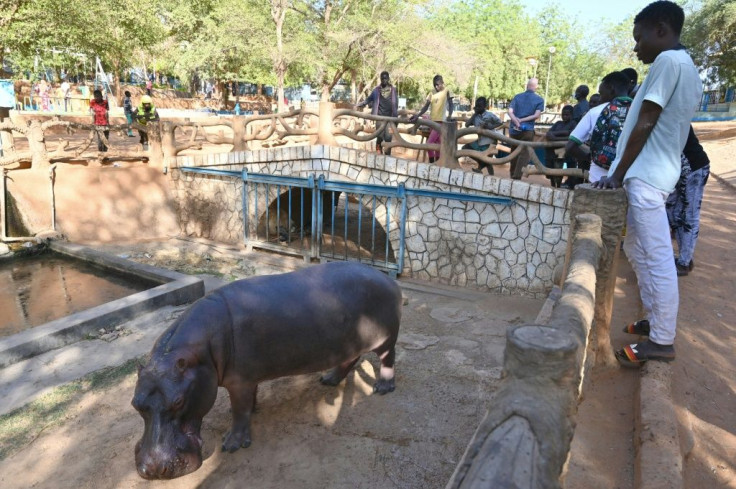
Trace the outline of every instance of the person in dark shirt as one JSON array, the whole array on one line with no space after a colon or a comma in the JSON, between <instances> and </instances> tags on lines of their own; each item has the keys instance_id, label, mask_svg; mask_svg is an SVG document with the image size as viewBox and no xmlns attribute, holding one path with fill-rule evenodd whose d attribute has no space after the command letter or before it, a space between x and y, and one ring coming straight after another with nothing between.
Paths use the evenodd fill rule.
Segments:
<instances>
[{"instance_id":1,"label":"person in dark shirt","mask_svg":"<svg viewBox=\"0 0 736 489\"><path fill-rule=\"evenodd\" d=\"M594 94L590 96L589 104L589 108L591 109L598 106L601 102L601 97L599 93L594 93Z\"/></svg>"},{"instance_id":2,"label":"person in dark shirt","mask_svg":"<svg viewBox=\"0 0 736 489\"><path fill-rule=\"evenodd\" d=\"M576 124L572 119L573 113L573 107L570 105L565 105L561 112L561 120L554 123L545 135L547 141L567 141ZM563 167L564 159L558 157L554 148L545 148L545 160L546 166L550 168L559 169ZM549 179L553 187L560 187L562 177L556 176L550 176Z\"/></svg>"},{"instance_id":3,"label":"person in dark shirt","mask_svg":"<svg viewBox=\"0 0 736 489\"><path fill-rule=\"evenodd\" d=\"M682 168L680 177L674 191L669 196L666 203L666 208L669 222L678 246L679 255L675 261L678 276L684 276L694 269L693 256L699 233L699 218L704 189L710 174L709 158L703 149L691 125L686 143L681 156Z\"/></svg>"},{"instance_id":4,"label":"person in dark shirt","mask_svg":"<svg viewBox=\"0 0 736 489\"><path fill-rule=\"evenodd\" d=\"M588 111L590 107L587 98L589 94L589 87L586 85L581 85L576 88L574 98L578 101L573 108L572 120L576 125Z\"/></svg>"},{"instance_id":5,"label":"person in dark shirt","mask_svg":"<svg viewBox=\"0 0 736 489\"><path fill-rule=\"evenodd\" d=\"M638 83L638 74L634 68L629 67L620 71L628 77L629 81L629 96L633 98L638 90L640 85Z\"/></svg>"},{"instance_id":6,"label":"person in dark shirt","mask_svg":"<svg viewBox=\"0 0 736 489\"><path fill-rule=\"evenodd\" d=\"M381 116L394 117L398 117L398 97L396 89L390 82L390 77L388 71L383 71L380 75L380 85L374 88L374 89L365 101L357 105L357 109L361 109L368 104L371 104L372 114ZM383 131L377 137L377 141L376 145L379 152L382 152L382 146L383 142L392 142L392 135L389 129L389 125L387 122ZM384 151L384 153L390 155L390 147Z\"/></svg>"},{"instance_id":7,"label":"person in dark shirt","mask_svg":"<svg viewBox=\"0 0 736 489\"><path fill-rule=\"evenodd\" d=\"M480 129L491 130L495 129L503 124L499 117L487 110L488 103L486 97L480 97L475 101L474 113L466 123L466 127L476 126ZM483 152L487 151L493 141L491 138L485 135L479 135L477 140L464 145L461 149L468 149ZM485 167L490 175L494 175L493 166L477 159L478 167L471 170L480 174Z\"/></svg>"}]
</instances>

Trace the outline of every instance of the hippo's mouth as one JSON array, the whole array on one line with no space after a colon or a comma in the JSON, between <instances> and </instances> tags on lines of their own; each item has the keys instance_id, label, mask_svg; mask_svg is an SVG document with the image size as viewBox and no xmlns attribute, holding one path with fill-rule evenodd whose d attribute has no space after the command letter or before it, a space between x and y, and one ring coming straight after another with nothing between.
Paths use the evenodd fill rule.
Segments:
<instances>
[{"instance_id":1,"label":"hippo's mouth","mask_svg":"<svg viewBox=\"0 0 736 489\"><path fill-rule=\"evenodd\" d=\"M137 470L140 476L148 480L161 479L174 479L188 474L197 470L203 462L202 453L203 440L199 433L193 428L180 433L179 443L174 452L164 456L156 450L149 452L142 450L142 443L138 442L135 448Z\"/></svg>"}]
</instances>

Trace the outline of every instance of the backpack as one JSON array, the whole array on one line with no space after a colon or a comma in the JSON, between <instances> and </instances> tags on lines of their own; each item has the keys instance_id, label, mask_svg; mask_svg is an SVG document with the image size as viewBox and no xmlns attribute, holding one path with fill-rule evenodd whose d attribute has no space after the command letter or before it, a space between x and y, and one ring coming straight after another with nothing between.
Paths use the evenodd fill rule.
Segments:
<instances>
[{"instance_id":1,"label":"backpack","mask_svg":"<svg viewBox=\"0 0 736 489\"><path fill-rule=\"evenodd\" d=\"M616 148L619 137L633 99L626 97L616 97L609 104L600 114L596 122L590 138L590 143L591 161L604 169L608 170L616 156Z\"/></svg>"}]
</instances>

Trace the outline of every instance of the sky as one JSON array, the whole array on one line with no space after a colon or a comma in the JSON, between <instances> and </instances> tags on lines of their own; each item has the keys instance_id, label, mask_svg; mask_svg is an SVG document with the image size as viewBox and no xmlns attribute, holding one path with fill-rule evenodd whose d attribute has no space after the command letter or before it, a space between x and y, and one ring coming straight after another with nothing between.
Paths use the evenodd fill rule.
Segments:
<instances>
[{"instance_id":1,"label":"sky","mask_svg":"<svg viewBox=\"0 0 736 489\"><path fill-rule=\"evenodd\" d=\"M559 5L561 11L569 13L572 18L577 17L581 24L594 24L604 17L610 23L616 24L627 18L628 16L637 14L640 10L654 0L611 0L602 2L587 0L520 0L529 13L538 12L548 5L553 4Z\"/></svg>"}]
</instances>

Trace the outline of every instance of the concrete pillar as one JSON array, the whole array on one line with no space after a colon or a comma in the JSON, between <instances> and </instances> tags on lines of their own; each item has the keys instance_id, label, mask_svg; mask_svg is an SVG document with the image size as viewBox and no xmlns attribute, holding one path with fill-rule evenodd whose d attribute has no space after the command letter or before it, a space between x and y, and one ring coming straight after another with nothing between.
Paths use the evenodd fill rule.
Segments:
<instances>
[{"instance_id":1,"label":"concrete pillar","mask_svg":"<svg viewBox=\"0 0 736 489\"><path fill-rule=\"evenodd\" d=\"M456 155L457 143L457 124L454 122L442 122L440 130L440 155L436 165L441 167L454 168L460 168Z\"/></svg>"},{"instance_id":2,"label":"concrete pillar","mask_svg":"<svg viewBox=\"0 0 736 489\"><path fill-rule=\"evenodd\" d=\"M161 135L162 139L161 144L164 157L176 157L176 150L174 132L174 124L170 121L161 121Z\"/></svg>"},{"instance_id":3,"label":"concrete pillar","mask_svg":"<svg viewBox=\"0 0 736 489\"><path fill-rule=\"evenodd\" d=\"M319 102L319 122L317 144L336 146L337 144L336 139L332 133L333 115L334 104L329 102Z\"/></svg>"},{"instance_id":4,"label":"concrete pillar","mask_svg":"<svg viewBox=\"0 0 736 489\"><path fill-rule=\"evenodd\" d=\"M164 154L162 144L162 128L161 121L153 121L147 125L149 141L149 162L150 166L163 170L165 163Z\"/></svg>"},{"instance_id":5,"label":"concrete pillar","mask_svg":"<svg viewBox=\"0 0 736 489\"><path fill-rule=\"evenodd\" d=\"M616 266L619 254L622 233L626 221L627 205L627 198L624 189L610 190L604 190L594 189L591 184L581 184L575 188L571 210L571 223L575 222L576 216L586 213L596 214L601 217L602 223L601 235L603 244L601 257L597 270L596 293L596 304L594 316L594 338L590 341L596 353L595 364L612 367L618 367L610 341L610 329L617 272ZM569 260L571 241L569 240L563 277L567 275Z\"/></svg>"},{"instance_id":6,"label":"concrete pillar","mask_svg":"<svg viewBox=\"0 0 736 489\"><path fill-rule=\"evenodd\" d=\"M32 120L29 125L29 130L27 136L29 147L32 157L32 169L37 170L47 171L50 165L50 162L48 152L45 143L44 133L39 120Z\"/></svg>"},{"instance_id":7,"label":"concrete pillar","mask_svg":"<svg viewBox=\"0 0 736 489\"><path fill-rule=\"evenodd\" d=\"M246 117L241 115L239 116L233 116L232 120L233 140L233 152L240 151L245 151L249 149L247 143L244 139L246 131Z\"/></svg>"},{"instance_id":8,"label":"concrete pillar","mask_svg":"<svg viewBox=\"0 0 736 489\"><path fill-rule=\"evenodd\" d=\"M0 139L3 152L7 153L15 151L14 145L14 141L12 131L8 130L0 131ZM9 112L9 108L0 107L0 122L4 122L6 120L10 122Z\"/></svg>"}]
</instances>

